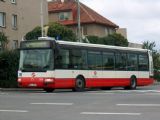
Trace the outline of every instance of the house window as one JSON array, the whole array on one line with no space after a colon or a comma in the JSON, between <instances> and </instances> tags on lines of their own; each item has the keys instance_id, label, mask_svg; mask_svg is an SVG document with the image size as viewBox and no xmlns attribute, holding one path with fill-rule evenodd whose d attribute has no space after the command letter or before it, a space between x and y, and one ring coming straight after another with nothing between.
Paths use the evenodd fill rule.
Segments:
<instances>
[{"instance_id":1,"label":"house window","mask_svg":"<svg viewBox=\"0 0 160 120\"><path fill-rule=\"evenodd\" d=\"M13 44L12 47L13 49L17 49L18 47L18 40L13 40Z\"/></svg>"},{"instance_id":2,"label":"house window","mask_svg":"<svg viewBox=\"0 0 160 120\"><path fill-rule=\"evenodd\" d=\"M0 27L5 27L6 21L6 14L4 12L0 12Z\"/></svg>"},{"instance_id":3,"label":"house window","mask_svg":"<svg viewBox=\"0 0 160 120\"><path fill-rule=\"evenodd\" d=\"M16 0L11 0L11 3L16 4Z\"/></svg>"},{"instance_id":4,"label":"house window","mask_svg":"<svg viewBox=\"0 0 160 120\"><path fill-rule=\"evenodd\" d=\"M59 13L59 20L61 21L65 20L69 20L70 16L69 12L63 12Z\"/></svg>"},{"instance_id":5,"label":"house window","mask_svg":"<svg viewBox=\"0 0 160 120\"><path fill-rule=\"evenodd\" d=\"M17 15L12 15L12 27L13 29L17 29Z\"/></svg>"}]
</instances>

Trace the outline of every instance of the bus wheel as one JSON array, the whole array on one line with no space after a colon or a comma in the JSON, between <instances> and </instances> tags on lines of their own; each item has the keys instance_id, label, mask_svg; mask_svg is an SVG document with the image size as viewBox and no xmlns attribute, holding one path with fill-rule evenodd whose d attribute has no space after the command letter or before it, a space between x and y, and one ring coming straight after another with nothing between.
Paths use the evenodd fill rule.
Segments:
<instances>
[{"instance_id":1,"label":"bus wheel","mask_svg":"<svg viewBox=\"0 0 160 120\"><path fill-rule=\"evenodd\" d=\"M75 88L73 88L73 91L80 92L84 91L85 89L85 81L82 77L78 77L75 82Z\"/></svg>"},{"instance_id":2,"label":"bus wheel","mask_svg":"<svg viewBox=\"0 0 160 120\"><path fill-rule=\"evenodd\" d=\"M131 77L130 80L130 84L127 88L126 86L125 89L132 90L136 89L137 85L137 81L135 77Z\"/></svg>"},{"instance_id":3,"label":"bus wheel","mask_svg":"<svg viewBox=\"0 0 160 120\"><path fill-rule=\"evenodd\" d=\"M44 92L45 90L47 93L51 93L55 90L52 88L44 88Z\"/></svg>"}]
</instances>

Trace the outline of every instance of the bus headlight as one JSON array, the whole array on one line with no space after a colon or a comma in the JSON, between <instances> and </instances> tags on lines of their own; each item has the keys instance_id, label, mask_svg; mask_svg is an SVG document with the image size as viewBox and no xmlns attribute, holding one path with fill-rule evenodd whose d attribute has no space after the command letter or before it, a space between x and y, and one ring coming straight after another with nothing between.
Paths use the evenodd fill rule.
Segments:
<instances>
[{"instance_id":1,"label":"bus headlight","mask_svg":"<svg viewBox=\"0 0 160 120\"><path fill-rule=\"evenodd\" d=\"M18 78L18 82L20 83L21 82L21 78Z\"/></svg>"},{"instance_id":2,"label":"bus headlight","mask_svg":"<svg viewBox=\"0 0 160 120\"><path fill-rule=\"evenodd\" d=\"M53 79L48 78L44 80L44 83L54 83L54 79Z\"/></svg>"}]
</instances>

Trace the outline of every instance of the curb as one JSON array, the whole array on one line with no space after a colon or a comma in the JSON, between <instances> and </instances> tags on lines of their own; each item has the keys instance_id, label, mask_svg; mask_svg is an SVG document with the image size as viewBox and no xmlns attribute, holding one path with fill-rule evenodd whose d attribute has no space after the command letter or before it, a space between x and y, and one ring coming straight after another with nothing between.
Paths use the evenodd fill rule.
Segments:
<instances>
[{"instance_id":1,"label":"curb","mask_svg":"<svg viewBox=\"0 0 160 120\"><path fill-rule=\"evenodd\" d=\"M0 91L42 91L44 89L34 89L28 88L30 89L26 88L0 88Z\"/></svg>"},{"instance_id":2,"label":"curb","mask_svg":"<svg viewBox=\"0 0 160 120\"><path fill-rule=\"evenodd\" d=\"M156 82L158 81L154 82L153 86L154 85L160 85L160 82Z\"/></svg>"}]
</instances>

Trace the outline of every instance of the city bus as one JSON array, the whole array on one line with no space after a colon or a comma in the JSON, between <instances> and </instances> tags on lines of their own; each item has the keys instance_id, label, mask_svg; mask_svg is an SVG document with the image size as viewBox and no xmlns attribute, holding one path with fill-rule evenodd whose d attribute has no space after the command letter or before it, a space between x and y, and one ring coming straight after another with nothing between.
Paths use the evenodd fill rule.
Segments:
<instances>
[{"instance_id":1,"label":"city bus","mask_svg":"<svg viewBox=\"0 0 160 120\"><path fill-rule=\"evenodd\" d=\"M20 59L18 75L18 83L19 87L26 88L41 88L48 92L52 92L56 89L71 89L74 91L83 91L87 88L99 88L105 90L110 89L114 87L122 87L126 89L136 89L137 86L145 86L153 84L153 62L152 55L151 51L145 49L141 49L125 47L114 46L94 44L87 43L73 42L63 41L59 40L55 40L45 37L43 37L38 40L34 40L22 41L20 45Z\"/></svg>"}]
</instances>

